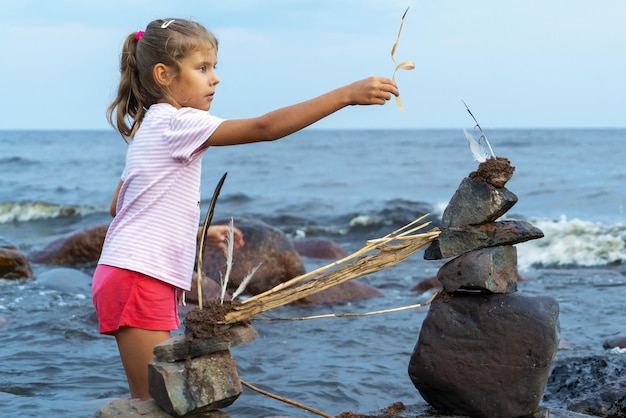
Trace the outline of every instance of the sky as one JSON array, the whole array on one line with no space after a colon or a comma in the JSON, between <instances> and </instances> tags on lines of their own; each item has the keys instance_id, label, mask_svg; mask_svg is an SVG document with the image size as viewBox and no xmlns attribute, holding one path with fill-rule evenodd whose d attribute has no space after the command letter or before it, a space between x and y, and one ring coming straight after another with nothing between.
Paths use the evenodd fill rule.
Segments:
<instances>
[{"instance_id":1,"label":"sky","mask_svg":"<svg viewBox=\"0 0 626 418\"><path fill-rule=\"evenodd\" d=\"M113 99L119 79L119 57L123 40L129 33L143 29L152 19L172 17L194 19L215 33L220 42L217 71L221 80L210 112L226 119L257 117L271 110L309 99L345 84L376 74L391 78L394 68L391 53L405 9L409 8L394 57L397 62L414 61L416 69L395 73L405 111L400 111L393 100L382 106L350 106L313 125L318 129L442 129L471 128L475 125L462 102L466 103L483 128L626 128L626 1L622 0L143 0L79 0L0 0L1 93L0 130L47 129L111 129L105 118L106 107Z\"/></svg>"}]
</instances>

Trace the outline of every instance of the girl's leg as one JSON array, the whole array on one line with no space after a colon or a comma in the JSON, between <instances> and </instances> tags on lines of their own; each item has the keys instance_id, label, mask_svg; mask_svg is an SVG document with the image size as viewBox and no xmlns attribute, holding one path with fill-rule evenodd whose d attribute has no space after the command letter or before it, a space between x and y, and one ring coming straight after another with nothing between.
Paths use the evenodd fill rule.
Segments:
<instances>
[{"instance_id":1,"label":"girl's leg","mask_svg":"<svg viewBox=\"0 0 626 418\"><path fill-rule=\"evenodd\" d=\"M169 331L158 331L127 327L122 327L114 334L116 339L121 359L128 381L130 392L132 398L150 398L148 380L148 362L154 358L153 350L156 345L170 338L171 335Z\"/></svg>"}]
</instances>

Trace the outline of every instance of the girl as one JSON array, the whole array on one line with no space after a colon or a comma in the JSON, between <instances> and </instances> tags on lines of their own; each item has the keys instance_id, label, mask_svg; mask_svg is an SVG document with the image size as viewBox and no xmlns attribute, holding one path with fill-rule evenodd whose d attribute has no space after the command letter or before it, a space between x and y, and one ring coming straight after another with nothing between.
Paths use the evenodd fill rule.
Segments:
<instances>
[{"instance_id":1,"label":"girl","mask_svg":"<svg viewBox=\"0 0 626 418\"><path fill-rule=\"evenodd\" d=\"M388 78L372 77L341 87L308 101L279 109L256 118L225 120L208 113L220 80L216 73L218 43L214 35L198 23L181 18L152 21L145 30L129 34L125 41L121 57L121 78L117 96L107 109L108 120L129 143L125 167L112 204L114 219L109 228L97 269L94 273L92 291L101 333L113 335L116 339L132 398L149 398L147 363L153 358L154 345L170 338L170 332L180 325L176 304L176 289L190 290L195 260L197 232L200 218L200 176L202 155L211 146L223 146L275 140L296 132L349 105L381 105L398 93L395 83ZM207 234L207 245L223 246L228 227L211 226ZM244 244L241 232L235 231L235 249Z\"/></svg>"}]
</instances>

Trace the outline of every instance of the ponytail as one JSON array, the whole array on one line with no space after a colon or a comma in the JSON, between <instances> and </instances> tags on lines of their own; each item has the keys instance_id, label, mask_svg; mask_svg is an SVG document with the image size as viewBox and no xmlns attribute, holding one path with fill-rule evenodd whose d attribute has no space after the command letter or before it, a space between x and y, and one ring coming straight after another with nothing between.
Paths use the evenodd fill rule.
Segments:
<instances>
[{"instance_id":1,"label":"ponytail","mask_svg":"<svg viewBox=\"0 0 626 418\"><path fill-rule=\"evenodd\" d=\"M107 119L112 126L118 130L125 140L131 139L140 125L145 113L145 103L142 98L137 65L136 53L138 41L137 33L132 33L127 36L124 43L121 57L120 68L120 81L116 99L107 107Z\"/></svg>"}]
</instances>

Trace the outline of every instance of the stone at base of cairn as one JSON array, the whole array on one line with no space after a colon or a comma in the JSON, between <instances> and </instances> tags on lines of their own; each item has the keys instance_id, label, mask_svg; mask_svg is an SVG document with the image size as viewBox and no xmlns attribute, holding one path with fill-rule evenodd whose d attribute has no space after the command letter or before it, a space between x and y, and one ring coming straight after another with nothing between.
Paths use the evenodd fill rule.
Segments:
<instances>
[{"instance_id":1,"label":"stone at base of cairn","mask_svg":"<svg viewBox=\"0 0 626 418\"><path fill-rule=\"evenodd\" d=\"M433 302L423 322L419 337L408 367L409 377L424 399L434 408L448 413L478 417L517 417L529 415L537 410L549 375L552 361L557 352L559 339L558 304L552 297L528 297L512 294L493 294L478 292L456 292L451 294L445 293Z\"/></svg>"}]
</instances>

